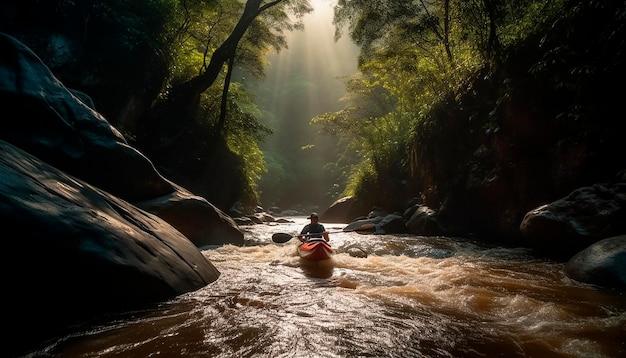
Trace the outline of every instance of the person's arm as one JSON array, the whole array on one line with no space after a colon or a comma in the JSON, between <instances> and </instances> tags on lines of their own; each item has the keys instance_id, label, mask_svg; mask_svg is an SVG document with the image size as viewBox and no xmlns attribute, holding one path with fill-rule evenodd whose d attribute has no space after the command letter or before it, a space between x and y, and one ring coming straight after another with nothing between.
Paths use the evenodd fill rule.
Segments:
<instances>
[{"instance_id":1,"label":"person's arm","mask_svg":"<svg viewBox=\"0 0 626 358\"><path fill-rule=\"evenodd\" d=\"M328 242L329 240L329 235L324 226L320 224L322 231L322 236L325 240L326 241Z\"/></svg>"},{"instance_id":2,"label":"person's arm","mask_svg":"<svg viewBox=\"0 0 626 358\"><path fill-rule=\"evenodd\" d=\"M308 224L304 226L300 233L297 237L301 242L303 242L307 241L307 239L305 235L308 233L309 229L309 224Z\"/></svg>"}]
</instances>

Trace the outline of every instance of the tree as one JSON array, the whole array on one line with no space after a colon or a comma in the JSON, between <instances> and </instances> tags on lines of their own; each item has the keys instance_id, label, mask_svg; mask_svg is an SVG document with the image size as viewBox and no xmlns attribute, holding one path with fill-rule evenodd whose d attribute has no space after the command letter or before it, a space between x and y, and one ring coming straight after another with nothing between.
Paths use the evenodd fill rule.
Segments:
<instances>
[{"instance_id":1,"label":"tree","mask_svg":"<svg viewBox=\"0 0 626 358\"><path fill-rule=\"evenodd\" d=\"M254 181L264 169L262 156L256 147L268 130L257 123L255 117L248 110L254 107L251 99L242 93L244 87L238 86L236 96L230 96L234 69L256 77L262 77L266 54L272 49L278 51L287 45L281 32L302 28L300 18L312 10L308 0L249 0L244 3L238 0L183 0L181 4L179 15L171 26L171 43L179 46L175 57L180 60L172 65L172 73L159 99L142 119L142 125L137 131L137 146L152 159L159 170L198 194L204 196L220 208L229 207L235 200L255 205ZM251 139L254 143L242 143Z\"/></svg>"},{"instance_id":2,"label":"tree","mask_svg":"<svg viewBox=\"0 0 626 358\"><path fill-rule=\"evenodd\" d=\"M336 37L342 36L341 30L347 28L350 36L362 49L359 59L360 77L353 79L347 89L351 100L342 111L318 116L314 121L329 132L337 134L350 143L360 157L348 172L354 173L349 180L345 194L354 195L381 186L385 181L391 185L401 182L406 182L413 150L421 146L413 140L422 127L420 123L431 120L430 114L437 103L444 102L457 90L469 81L479 68L497 67L504 49L527 34L548 0L512 1L464 0L338 0L335 10ZM385 104L372 113L371 104L380 103L383 98Z\"/></svg>"},{"instance_id":3,"label":"tree","mask_svg":"<svg viewBox=\"0 0 626 358\"><path fill-rule=\"evenodd\" d=\"M288 16L283 12L290 11L298 18L313 10L307 0L275 0L271 1L259 0L247 0L239 20L228 37L212 52L209 63L203 63L201 73L180 84L168 90L163 99L159 101L148 115L147 120L150 126L156 124L159 128L164 124L166 128L174 122L178 124L174 126L179 128L188 126L196 120L201 94L214 84L226 64L227 70L223 87L220 121L218 125L218 133L223 128L226 117L226 99L233 69L237 58L237 51L241 40L246 32L261 15L273 7L281 5L282 7L280 15L273 14L274 18L280 17L287 22Z\"/></svg>"}]
</instances>

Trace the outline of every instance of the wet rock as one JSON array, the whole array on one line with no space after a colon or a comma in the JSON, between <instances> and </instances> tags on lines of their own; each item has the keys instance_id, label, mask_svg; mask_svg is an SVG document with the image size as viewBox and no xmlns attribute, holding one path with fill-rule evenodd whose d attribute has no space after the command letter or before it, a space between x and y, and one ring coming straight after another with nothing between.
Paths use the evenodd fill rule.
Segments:
<instances>
[{"instance_id":1,"label":"wet rock","mask_svg":"<svg viewBox=\"0 0 626 358\"><path fill-rule=\"evenodd\" d=\"M565 267L565 272L569 278L582 282L612 288L626 289L626 235L621 235L598 241L577 254L568 261Z\"/></svg>"},{"instance_id":2,"label":"wet rock","mask_svg":"<svg viewBox=\"0 0 626 358\"><path fill-rule=\"evenodd\" d=\"M167 222L114 196L51 166L8 143L0 140L0 203L0 218L4 232L3 249L11 258L2 260L2 271L7 273L4 282L4 303L17 314L5 315L4 323L9 327L4 338L12 346L35 342L78 321L92 319L104 313L159 301L201 288L217 279L220 273L189 240Z\"/></svg>"},{"instance_id":3,"label":"wet rock","mask_svg":"<svg viewBox=\"0 0 626 358\"><path fill-rule=\"evenodd\" d=\"M160 216L178 229L199 246L210 244L229 243L239 245L243 244L243 236L235 222L203 198L196 196L165 178L157 171L149 159L128 144L119 131L108 123L104 117L94 110L92 101L83 93L66 88L50 71L33 52L11 36L0 33L0 105L5 113L14 113L3 117L3 125L0 129L0 138L35 156L49 164L133 204Z\"/></svg>"},{"instance_id":4,"label":"wet rock","mask_svg":"<svg viewBox=\"0 0 626 358\"><path fill-rule=\"evenodd\" d=\"M368 205L363 201L359 201L358 199L351 196L347 196L337 200L328 207L320 216L320 221L328 223L348 223L363 215L369 211L363 206Z\"/></svg>"},{"instance_id":5,"label":"wet rock","mask_svg":"<svg viewBox=\"0 0 626 358\"><path fill-rule=\"evenodd\" d=\"M414 234L427 236L436 235L440 234L437 218L436 212L430 208L424 205L419 205L414 211L412 215L406 224L408 232Z\"/></svg>"},{"instance_id":6,"label":"wet rock","mask_svg":"<svg viewBox=\"0 0 626 358\"><path fill-rule=\"evenodd\" d=\"M362 258L366 258L368 257L368 253L363 249L361 247L351 246L353 247L348 247L346 248L346 252L352 257Z\"/></svg>"},{"instance_id":7,"label":"wet rock","mask_svg":"<svg viewBox=\"0 0 626 358\"><path fill-rule=\"evenodd\" d=\"M550 255L569 259L573 255L599 240L626 232L626 183L618 182L579 188L563 198L537 208L527 213L520 226L520 230L531 246L539 251Z\"/></svg>"},{"instance_id":8,"label":"wet rock","mask_svg":"<svg viewBox=\"0 0 626 358\"><path fill-rule=\"evenodd\" d=\"M176 186L177 190L173 193L146 201L136 203L137 206L158 216L176 228L197 246L232 244L242 247L244 240L244 236L235 220L202 197L194 195L183 188Z\"/></svg>"},{"instance_id":9,"label":"wet rock","mask_svg":"<svg viewBox=\"0 0 626 358\"><path fill-rule=\"evenodd\" d=\"M386 214L380 221L378 225L384 233L390 234L407 233L407 228L406 223L404 219L401 215L395 214Z\"/></svg>"}]
</instances>

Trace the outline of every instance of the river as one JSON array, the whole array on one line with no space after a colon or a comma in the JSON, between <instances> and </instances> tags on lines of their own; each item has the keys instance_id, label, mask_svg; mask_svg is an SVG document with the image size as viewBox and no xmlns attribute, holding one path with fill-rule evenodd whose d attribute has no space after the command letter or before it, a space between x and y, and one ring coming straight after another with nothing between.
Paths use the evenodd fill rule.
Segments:
<instances>
[{"instance_id":1,"label":"river","mask_svg":"<svg viewBox=\"0 0 626 358\"><path fill-rule=\"evenodd\" d=\"M366 235L353 232L331 234L331 242L337 253L331 261L312 266L302 263L296 253L296 239L282 244L272 243L271 235L278 232L296 234L308 220L304 217L289 217L290 223L243 227L246 245L203 248L202 252L221 272L220 278L206 287L145 309L111 316L104 323L76 328L71 334L51 341L47 346L32 353L31 357L405 357L626 357L626 300L623 293L599 289L570 280L563 273L564 264L533 257L527 249L485 246L465 239L400 235ZM341 231L343 224L325 224L328 231ZM359 257L354 253L367 253L367 257Z\"/></svg>"}]
</instances>

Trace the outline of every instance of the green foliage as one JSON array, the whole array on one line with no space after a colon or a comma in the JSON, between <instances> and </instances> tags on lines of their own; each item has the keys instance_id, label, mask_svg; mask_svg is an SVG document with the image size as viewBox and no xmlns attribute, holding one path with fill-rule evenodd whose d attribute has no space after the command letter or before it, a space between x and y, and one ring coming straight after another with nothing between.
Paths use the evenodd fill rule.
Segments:
<instances>
[{"instance_id":1,"label":"green foliage","mask_svg":"<svg viewBox=\"0 0 626 358\"><path fill-rule=\"evenodd\" d=\"M348 180L346 187L342 195L348 196L361 195L366 195L370 191L367 189L373 186L370 184L377 181L377 173L369 161L366 161L359 164L355 165L352 169L351 175Z\"/></svg>"},{"instance_id":2,"label":"green foliage","mask_svg":"<svg viewBox=\"0 0 626 358\"><path fill-rule=\"evenodd\" d=\"M167 43L162 35L166 29L167 24L176 10L178 0L138 0L134 1L120 0L81 1L69 0L47 1L23 0L18 2L24 7L19 11L26 11L21 14L31 19L20 19L21 25L28 25L30 21L39 26L44 25L53 31L72 33L77 33L88 39L87 45L106 50L100 53L102 56L118 52L109 50L121 48L126 51L133 51L140 47L148 47L156 50Z\"/></svg>"},{"instance_id":3,"label":"green foliage","mask_svg":"<svg viewBox=\"0 0 626 358\"><path fill-rule=\"evenodd\" d=\"M335 9L336 37L342 36L341 30L347 25L351 38L363 48L359 60L360 77L354 77L348 82L346 107L338 112L319 115L312 123L322 126L322 131L342 137L359 156L355 163L354 174L348 181L346 192L354 194L360 188L366 188L372 183L407 179L409 165L406 153L420 122L425 120L435 104L443 101L481 67L499 63L507 47L532 34L563 5L564 1L471 1L455 0L433 1L392 0L339 0Z\"/></svg>"},{"instance_id":4,"label":"green foliage","mask_svg":"<svg viewBox=\"0 0 626 358\"><path fill-rule=\"evenodd\" d=\"M225 40L236 23L239 15L243 10L242 4L237 1L217 1L195 0L187 0L179 2L175 16L171 18L167 34L172 45L172 57L174 61L171 68L171 85L175 85L183 82L194 76L199 75L207 64L207 60L216 48Z\"/></svg>"},{"instance_id":5,"label":"green foliage","mask_svg":"<svg viewBox=\"0 0 626 358\"><path fill-rule=\"evenodd\" d=\"M354 189L359 187L358 181L367 179L370 184L375 183L383 185L388 181L391 185L405 170L405 160L401 159L406 157L406 149L410 135L411 124L414 119L409 112L398 111L394 110L400 107L397 97L380 85L381 81L376 81L372 78L366 80L362 77L354 77L347 82L348 97L346 107L339 112L322 114L313 119L312 123L317 125L348 142L348 147L359 154L354 168L349 171L358 174L354 177L349 177L345 195L351 195Z\"/></svg>"},{"instance_id":6,"label":"green foliage","mask_svg":"<svg viewBox=\"0 0 626 358\"><path fill-rule=\"evenodd\" d=\"M110 0L104 1L94 2L92 6L88 11L98 15L91 21L100 22L109 30L113 29L115 31L109 32L110 36L109 40L114 41L116 45L131 51L136 47L148 45L153 48L158 48L162 43L159 42L160 36L154 37L155 34L160 34L164 25L167 21L167 16L172 13L175 5L175 1L160 1L150 0L138 1Z\"/></svg>"},{"instance_id":7,"label":"green foliage","mask_svg":"<svg viewBox=\"0 0 626 358\"><path fill-rule=\"evenodd\" d=\"M172 68L173 84L182 82L193 76L203 73L207 66L213 53L233 31L243 12L246 4L239 0L185 0L180 3L175 16L170 23L169 34L172 43L178 46L175 50L175 62ZM286 47L285 32L301 28L302 24L299 20L304 14L311 11L307 1L299 0L285 0L267 9L259 14L248 28L244 36L238 44L235 62L237 69L257 78L262 78L264 74L264 69L267 64L265 57L270 50L279 51Z\"/></svg>"},{"instance_id":8,"label":"green foliage","mask_svg":"<svg viewBox=\"0 0 626 358\"><path fill-rule=\"evenodd\" d=\"M225 129L227 142L229 149L239 157L242 158L243 165L241 169L244 176L248 194L254 197L258 200L257 185L261 178L261 175L267 171L262 151L259 149L259 145L266 137L272 133L270 129L260 124L257 120L260 112L249 97L243 90L242 86L238 84L232 84L230 92L228 118Z\"/></svg>"},{"instance_id":9,"label":"green foliage","mask_svg":"<svg viewBox=\"0 0 626 358\"><path fill-rule=\"evenodd\" d=\"M261 175L267 171L263 152L259 149L259 145L272 131L258 122L257 118L260 116L260 112L241 84L232 82L229 93L228 104L228 115L223 132L228 149L239 158L242 165L236 168L239 173L241 182L244 183L244 191L241 195L247 198L245 202L258 200L258 183L261 179ZM213 151L216 136L220 135L217 125L219 118L219 104L222 90L215 86L203 93L200 107L198 121L199 125L196 136L198 142L197 157L205 157Z\"/></svg>"},{"instance_id":10,"label":"green foliage","mask_svg":"<svg viewBox=\"0 0 626 358\"><path fill-rule=\"evenodd\" d=\"M131 133L135 128L136 118L129 118L141 115L159 91L173 59L171 55L172 41L168 35L172 19L176 18L179 0L93 0L89 1L59 0L42 1L36 0L8 0L2 2L0 14L0 31L14 34L32 49L66 86L85 92L92 98L98 111L106 117L108 121L130 137L136 137L137 133ZM127 123L133 128L124 128Z\"/></svg>"},{"instance_id":11,"label":"green foliage","mask_svg":"<svg viewBox=\"0 0 626 358\"><path fill-rule=\"evenodd\" d=\"M243 164L237 168L245 185L246 196L258 199L257 189L261 176L266 170L263 155L258 146L271 131L258 123L260 113L246 93L244 87L232 82L229 87L224 128L217 128L219 122L220 104L227 68L223 66L221 75L213 85L203 93L198 114L199 134L197 134L197 157L210 157L213 150L212 144L217 136L221 135L231 153L235 154ZM173 44L171 74L166 87L169 88L184 83L193 77L201 75L206 71L214 53L230 37L248 4L238 0L187 0L180 2L176 15L170 23L168 34ZM256 3L263 11L255 13L256 16L237 45L234 61L236 72L257 78L264 77L264 69L267 64L265 57L271 50L278 51L286 46L284 32L301 28L300 17L313 10L306 0L286 0L277 2L269 1L251 1L247 3ZM166 90L162 95L167 96Z\"/></svg>"},{"instance_id":12,"label":"green foliage","mask_svg":"<svg viewBox=\"0 0 626 358\"><path fill-rule=\"evenodd\" d=\"M287 188L295 188L298 184L296 178L290 173L292 172L290 164L283 156L273 151L264 151L263 154L268 172L272 172L272 183L261 181L259 188L262 193L272 200L273 194L277 194ZM276 205L275 201L268 204Z\"/></svg>"},{"instance_id":13,"label":"green foliage","mask_svg":"<svg viewBox=\"0 0 626 358\"><path fill-rule=\"evenodd\" d=\"M567 140L591 144L608 143L616 134L616 129L619 125L614 114L620 111L621 95L620 91L615 91L615 87L621 85L625 76L623 53L624 41L626 37L626 14L624 2L619 5L613 3L594 0L586 1L564 1L562 8L549 11L549 16L536 31L540 38L541 56L531 67L529 75L557 93L555 99L561 104L559 112L554 115L559 120L566 124Z\"/></svg>"},{"instance_id":14,"label":"green foliage","mask_svg":"<svg viewBox=\"0 0 626 358\"><path fill-rule=\"evenodd\" d=\"M49 38L36 39L42 48L34 48L52 67L57 62L66 76L62 80L69 86L91 94L99 110L106 108L108 119L147 154L164 157L152 158L164 171L178 175L190 175L192 165L180 164L187 151L194 150L190 163L210 157L213 147L211 143L217 134L214 127L218 115L224 77L218 76L213 86L202 95L198 118L191 118L196 106L186 106L188 112L178 117L179 110L161 110L176 87L205 72L215 52L233 33L245 9L253 9L245 19L254 18L237 44L234 61L236 69L252 77L263 78L267 52L286 48L285 33L302 27L301 16L313 10L307 0L91 0L87 1L65 0L5 0L0 15L0 31L28 35L49 33ZM255 192L256 182L265 169L258 145L269 132L257 122L258 113L240 86L232 86L228 98L228 115L224 126L225 138L219 138L219 146L226 142L231 152L237 155L243 165L239 168L248 185L248 192ZM195 129L194 143L185 142L182 150L170 150L176 159L170 160L165 153L180 143L161 139L179 139L182 132L186 135ZM63 41L66 58L58 58L58 49L48 45ZM155 114L146 115L152 104L157 104ZM218 62L222 74L226 74L226 64ZM196 93L191 93L189 102L195 105ZM84 82L76 84L72 80Z\"/></svg>"}]
</instances>

